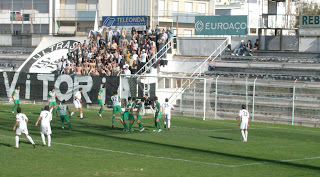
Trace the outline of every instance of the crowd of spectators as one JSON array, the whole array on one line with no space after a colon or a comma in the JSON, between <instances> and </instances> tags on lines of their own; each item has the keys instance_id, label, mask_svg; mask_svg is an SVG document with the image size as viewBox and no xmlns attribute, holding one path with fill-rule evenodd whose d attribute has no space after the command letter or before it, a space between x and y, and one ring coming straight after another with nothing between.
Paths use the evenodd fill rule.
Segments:
<instances>
[{"instance_id":1,"label":"crowd of spectators","mask_svg":"<svg viewBox=\"0 0 320 177\"><path fill-rule=\"evenodd\" d=\"M116 76L120 74L135 74L150 60L156 58L156 54L160 51L158 55L164 57L165 57L165 50L161 50L165 45L173 36L174 30L170 27L159 29L158 24L154 30L149 26L146 30L137 30L133 27L129 33L123 27L121 30L117 27L113 29L105 27L99 27L99 31L90 32L89 41L85 40L83 43L79 43L75 45L74 49L68 51L66 59L63 55L57 64L57 68L56 72L60 74L92 75L95 76Z\"/></svg>"}]
</instances>

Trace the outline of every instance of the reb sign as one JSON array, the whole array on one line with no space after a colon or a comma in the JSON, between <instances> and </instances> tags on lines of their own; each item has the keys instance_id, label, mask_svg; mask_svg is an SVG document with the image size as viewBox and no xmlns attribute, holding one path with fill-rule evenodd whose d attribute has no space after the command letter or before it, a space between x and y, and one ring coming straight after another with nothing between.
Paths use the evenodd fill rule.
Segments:
<instances>
[{"instance_id":1,"label":"reb sign","mask_svg":"<svg viewBox=\"0 0 320 177\"><path fill-rule=\"evenodd\" d=\"M195 35L246 35L247 33L247 16L196 16L195 19Z\"/></svg>"}]
</instances>

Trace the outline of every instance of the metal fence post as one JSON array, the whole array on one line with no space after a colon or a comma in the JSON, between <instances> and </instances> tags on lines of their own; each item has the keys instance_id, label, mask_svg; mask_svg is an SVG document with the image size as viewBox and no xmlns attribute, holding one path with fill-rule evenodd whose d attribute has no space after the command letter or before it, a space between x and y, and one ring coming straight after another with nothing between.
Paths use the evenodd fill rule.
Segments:
<instances>
[{"instance_id":1,"label":"metal fence post","mask_svg":"<svg viewBox=\"0 0 320 177\"><path fill-rule=\"evenodd\" d=\"M248 78L246 78L246 107L248 110L248 81L247 83Z\"/></svg>"},{"instance_id":2,"label":"metal fence post","mask_svg":"<svg viewBox=\"0 0 320 177\"><path fill-rule=\"evenodd\" d=\"M294 83L293 90L292 106L292 125L294 125L294 120L295 106L294 104L296 103L294 103L295 99L295 85L297 81L297 78Z\"/></svg>"},{"instance_id":3,"label":"metal fence post","mask_svg":"<svg viewBox=\"0 0 320 177\"><path fill-rule=\"evenodd\" d=\"M204 97L203 101L204 101L203 105L204 107L204 111L203 120L205 120L206 116L206 77L204 80Z\"/></svg>"},{"instance_id":4,"label":"metal fence post","mask_svg":"<svg viewBox=\"0 0 320 177\"><path fill-rule=\"evenodd\" d=\"M195 96L196 84L194 84L194 93L193 91L194 95L194 118L195 116L195 106L196 108Z\"/></svg>"},{"instance_id":5,"label":"metal fence post","mask_svg":"<svg viewBox=\"0 0 320 177\"><path fill-rule=\"evenodd\" d=\"M254 115L255 101L255 89L257 77L254 81L253 88L253 96L252 100L253 98L252 103L252 121L254 121Z\"/></svg>"},{"instance_id":6,"label":"metal fence post","mask_svg":"<svg viewBox=\"0 0 320 177\"><path fill-rule=\"evenodd\" d=\"M218 99L217 101L218 91L218 87L217 87L219 75L218 76L216 79L215 86L215 118L214 116L215 120L217 116L217 105Z\"/></svg>"},{"instance_id":7,"label":"metal fence post","mask_svg":"<svg viewBox=\"0 0 320 177\"><path fill-rule=\"evenodd\" d=\"M180 82L180 90L181 88L180 97L181 97L180 100L180 115L184 115L182 113L182 92L183 88L182 85L183 79L181 79Z\"/></svg>"},{"instance_id":8,"label":"metal fence post","mask_svg":"<svg viewBox=\"0 0 320 177\"><path fill-rule=\"evenodd\" d=\"M122 75L120 75L119 80L120 84L119 82L119 92L120 98L122 98L122 94L121 96L122 92Z\"/></svg>"}]
</instances>

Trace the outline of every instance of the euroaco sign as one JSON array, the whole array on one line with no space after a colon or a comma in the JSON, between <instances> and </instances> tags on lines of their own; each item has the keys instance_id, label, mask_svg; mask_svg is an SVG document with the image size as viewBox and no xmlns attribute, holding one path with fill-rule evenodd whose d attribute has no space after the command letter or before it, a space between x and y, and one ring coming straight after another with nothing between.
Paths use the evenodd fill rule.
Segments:
<instances>
[{"instance_id":1,"label":"euroaco sign","mask_svg":"<svg viewBox=\"0 0 320 177\"><path fill-rule=\"evenodd\" d=\"M300 28L320 28L320 15L301 15L299 20L300 24Z\"/></svg>"},{"instance_id":2,"label":"euroaco sign","mask_svg":"<svg viewBox=\"0 0 320 177\"><path fill-rule=\"evenodd\" d=\"M195 35L246 35L247 33L247 16L242 15L244 16L238 15L240 16L196 16L195 19Z\"/></svg>"},{"instance_id":3,"label":"euroaco sign","mask_svg":"<svg viewBox=\"0 0 320 177\"><path fill-rule=\"evenodd\" d=\"M147 16L103 16L102 19L102 26L110 27L113 26L147 26L148 20Z\"/></svg>"}]
</instances>

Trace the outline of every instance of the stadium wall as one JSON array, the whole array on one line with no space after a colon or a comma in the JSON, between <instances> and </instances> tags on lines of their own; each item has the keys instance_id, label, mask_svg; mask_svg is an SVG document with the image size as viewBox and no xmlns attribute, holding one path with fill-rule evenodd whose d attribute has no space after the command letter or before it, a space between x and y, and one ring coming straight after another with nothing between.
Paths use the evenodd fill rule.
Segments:
<instances>
[{"instance_id":1,"label":"stadium wall","mask_svg":"<svg viewBox=\"0 0 320 177\"><path fill-rule=\"evenodd\" d=\"M82 96L82 100L84 105L91 104L98 104L97 99L98 93L100 88L104 85L106 86L105 93L103 93L103 100L105 103L110 99L114 92L118 90L119 84L119 77L115 77L109 76L108 77L98 76L67 75L43 74L31 73L15 72L0 72L0 82L5 84L0 84L0 97L6 100L11 100L11 95L14 90L16 86L20 85L20 99L24 100L35 101L47 101L47 96L49 92L52 88L55 88L57 96L60 98L56 100L58 101L66 100L66 101L72 104L73 100L73 95L79 88L83 88Z\"/></svg>"},{"instance_id":2,"label":"stadium wall","mask_svg":"<svg viewBox=\"0 0 320 177\"><path fill-rule=\"evenodd\" d=\"M198 56L196 57L203 56L208 56L222 44L226 39L227 38L217 37L179 37L177 40L177 55L192 56Z\"/></svg>"}]
</instances>

